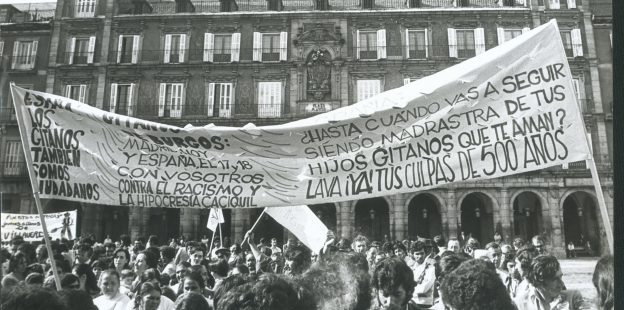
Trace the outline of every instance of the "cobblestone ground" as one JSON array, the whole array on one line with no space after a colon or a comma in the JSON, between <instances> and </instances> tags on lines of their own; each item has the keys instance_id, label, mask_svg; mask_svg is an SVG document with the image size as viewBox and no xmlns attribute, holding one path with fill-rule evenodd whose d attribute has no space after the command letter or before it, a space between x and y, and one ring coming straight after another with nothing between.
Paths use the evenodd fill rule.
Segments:
<instances>
[{"instance_id":1,"label":"cobblestone ground","mask_svg":"<svg viewBox=\"0 0 624 310\"><path fill-rule=\"evenodd\" d=\"M560 263L563 275L563 280L567 288L568 289L580 291L585 300L594 307L596 306L595 300L597 296L596 291L592 283L593 272L598 258L579 258L575 259L566 259L560 260Z\"/></svg>"}]
</instances>

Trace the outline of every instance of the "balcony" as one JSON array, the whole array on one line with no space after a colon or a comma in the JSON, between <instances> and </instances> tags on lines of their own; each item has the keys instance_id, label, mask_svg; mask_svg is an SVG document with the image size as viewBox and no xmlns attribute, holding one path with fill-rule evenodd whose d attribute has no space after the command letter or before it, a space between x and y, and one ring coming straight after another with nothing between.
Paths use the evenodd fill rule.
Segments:
<instances>
[{"instance_id":1,"label":"balcony","mask_svg":"<svg viewBox=\"0 0 624 310\"><path fill-rule=\"evenodd\" d=\"M171 14L187 12L204 13L233 12L239 11L244 12L289 11L308 11L321 10L344 11L371 10L409 9L432 8L451 8L455 7L480 8L521 7L526 7L525 0L268 0L212 0L190 1L182 8L179 2L172 0L147 1L151 10L144 10L140 13L135 10L130 10L120 5L117 14L121 15L132 14Z\"/></svg>"},{"instance_id":2,"label":"balcony","mask_svg":"<svg viewBox=\"0 0 624 310\"><path fill-rule=\"evenodd\" d=\"M35 65L36 55L29 55L25 56L11 56L11 68L12 70L21 71L35 70Z\"/></svg>"},{"instance_id":3,"label":"balcony","mask_svg":"<svg viewBox=\"0 0 624 310\"><path fill-rule=\"evenodd\" d=\"M63 59L59 59L60 63L67 64L75 65L86 64L92 64L95 60L94 53L83 52L79 53L73 53L68 52L64 53L59 53L59 57Z\"/></svg>"},{"instance_id":4,"label":"balcony","mask_svg":"<svg viewBox=\"0 0 624 310\"><path fill-rule=\"evenodd\" d=\"M28 175L27 171L26 162L24 161L6 161L4 162L0 162L0 176L5 177L24 177Z\"/></svg>"},{"instance_id":5,"label":"balcony","mask_svg":"<svg viewBox=\"0 0 624 310\"><path fill-rule=\"evenodd\" d=\"M180 110L172 110L168 105L164 109L164 116L159 116L159 104L153 104L149 101L134 103L130 108L126 105L116 106L116 113L122 115L127 115L143 119L159 121L165 119L181 119L185 120L194 119L199 119L204 120L208 117L230 118L282 118L286 112L284 104L255 104L235 102L228 106L228 109L220 110L218 104L213 105L213 114L208 116L208 106L205 102L197 103L185 103ZM107 106L106 111L110 110Z\"/></svg>"}]
</instances>

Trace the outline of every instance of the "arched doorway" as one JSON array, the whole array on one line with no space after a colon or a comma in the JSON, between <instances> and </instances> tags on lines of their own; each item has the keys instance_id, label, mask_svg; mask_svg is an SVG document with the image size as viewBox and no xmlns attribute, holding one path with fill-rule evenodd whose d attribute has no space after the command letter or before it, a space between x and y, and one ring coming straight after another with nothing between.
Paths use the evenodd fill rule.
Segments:
<instances>
[{"instance_id":1,"label":"arched doorway","mask_svg":"<svg viewBox=\"0 0 624 310\"><path fill-rule=\"evenodd\" d=\"M575 192L567 197L563 204L564 237L566 245L570 242L573 242L577 248L584 247L590 255L600 255L603 248L598 219L597 208L595 201L589 194L582 192Z\"/></svg>"},{"instance_id":2,"label":"arched doorway","mask_svg":"<svg viewBox=\"0 0 624 310\"><path fill-rule=\"evenodd\" d=\"M148 236L151 235L157 235L161 244L168 244L171 238L179 238L180 232L180 209L174 208L149 208Z\"/></svg>"},{"instance_id":3,"label":"arched doorway","mask_svg":"<svg viewBox=\"0 0 624 310\"><path fill-rule=\"evenodd\" d=\"M543 230L542 209L541 203L539 197L535 194L531 192L523 192L516 197L513 202L513 210L514 232L515 236L523 239L528 240L534 236L542 233Z\"/></svg>"},{"instance_id":4,"label":"arched doorway","mask_svg":"<svg viewBox=\"0 0 624 310\"><path fill-rule=\"evenodd\" d=\"M310 208L316 215L325 225L328 229L336 233L336 206L332 203L327 203L325 204L310 205Z\"/></svg>"},{"instance_id":5,"label":"arched doorway","mask_svg":"<svg viewBox=\"0 0 624 310\"><path fill-rule=\"evenodd\" d=\"M93 227L87 226L83 225L83 216L84 214L82 205L78 202L52 199L47 202L43 208L43 213L54 213L70 211L77 210L76 219L76 235L72 237L78 240L81 236L93 233ZM85 230L86 231L82 232L83 226L84 226ZM50 239L53 239L52 235Z\"/></svg>"},{"instance_id":6,"label":"arched doorway","mask_svg":"<svg viewBox=\"0 0 624 310\"><path fill-rule=\"evenodd\" d=\"M442 227L441 216L439 210L439 204L436 198L430 194L419 194L410 201L408 208L408 235L411 240L415 240L419 237L428 238L433 238L434 236L442 234Z\"/></svg>"},{"instance_id":7,"label":"arched doorway","mask_svg":"<svg viewBox=\"0 0 624 310\"><path fill-rule=\"evenodd\" d=\"M267 214L263 214L261 219L254 229L254 242L257 243L260 241L260 238L265 238L268 245L271 238L276 238L279 244L283 244L284 238L284 230L283 226L276 221L270 216ZM250 210L250 225L254 225L254 224L262 212L264 208L255 208ZM242 232L246 234L246 231ZM252 228L250 226L248 229Z\"/></svg>"},{"instance_id":8,"label":"arched doorway","mask_svg":"<svg viewBox=\"0 0 624 310\"><path fill-rule=\"evenodd\" d=\"M213 232L206 227L206 224L208 220L210 209L203 209L200 214L200 219L198 233L195 237L198 239L208 239L212 238ZM222 238L225 240L227 237L232 243L232 234L231 230L232 216L232 209L222 209L223 217L225 222L220 225L221 233L223 234ZM217 231L215 236L215 240L218 240L219 236L219 230L217 227Z\"/></svg>"},{"instance_id":9,"label":"arched doorway","mask_svg":"<svg viewBox=\"0 0 624 310\"><path fill-rule=\"evenodd\" d=\"M371 240L375 240L379 241L383 240L385 236L391 237L389 229L389 208L387 203L383 198L377 197L379 198L371 198L358 201L355 207L355 235L361 234L367 237Z\"/></svg>"},{"instance_id":10,"label":"arched doorway","mask_svg":"<svg viewBox=\"0 0 624 310\"><path fill-rule=\"evenodd\" d=\"M100 206L98 211L101 214L100 221L101 228L99 236L96 236L97 240L104 240L108 235L113 240L119 240L119 236L123 234L129 234L129 211L128 207L120 206Z\"/></svg>"},{"instance_id":11,"label":"arched doorway","mask_svg":"<svg viewBox=\"0 0 624 310\"><path fill-rule=\"evenodd\" d=\"M494 229L493 220L493 208L492 203L489 197L482 193L471 193L464 198L461 204L461 230L465 233L466 237L471 236L475 238L483 245L493 240Z\"/></svg>"}]
</instances>

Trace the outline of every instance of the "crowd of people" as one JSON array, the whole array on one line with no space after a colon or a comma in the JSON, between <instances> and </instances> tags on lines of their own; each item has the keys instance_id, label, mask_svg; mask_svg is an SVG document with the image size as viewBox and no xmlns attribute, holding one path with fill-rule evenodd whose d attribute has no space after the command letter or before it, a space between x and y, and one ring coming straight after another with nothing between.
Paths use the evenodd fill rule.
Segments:
<instances>
[{"instance_id":1,"label":"crowd of people","mask_svg":"<svg viewBox=\"0 0 624 310\"><path fill-rule=\"evenodd\" d=\"M44 244L27 242L17 237L11 240L8 248L2 248L1 309L12 310L173 310L217 309L221 310L248 309L278 310L373 309L453 309L457 310L556 309L613 309L613 256L606 256L597 261L593 278L598 297L595 303L583 299L578 291L566 290L559 261L549 253L542 238L538 235L527 242L519 238L507 243L499 238L483 246L474 238L444 240L443 235L430 239L372 242L360 234L352 240L344 238L338 239L330 232L320 253L313 253L296 239L290 239L281 247L276 239L255 241L253 233L248 232L242 243L217 242L172 240L162 245L156 236L132 241L126 234L114 241L109 238L98 244L88 237L75 240L57 240L52 243L52 261ZM61 290L57 290L51 264L53 260L60 278Z\"/></svg>"}]
</instances>

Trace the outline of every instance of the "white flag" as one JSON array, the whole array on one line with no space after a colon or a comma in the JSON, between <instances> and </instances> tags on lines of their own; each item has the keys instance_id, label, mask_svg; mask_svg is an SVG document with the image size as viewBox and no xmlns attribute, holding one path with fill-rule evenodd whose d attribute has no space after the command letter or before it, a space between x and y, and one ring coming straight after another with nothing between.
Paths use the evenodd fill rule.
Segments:
<instances>
[{"instance_id":1,"label":"white flag","mask_svg":"<svg viewBox=\"0 0 624 310\"><path fill-rule=\"evenodd\" d=\"M224 223L225 221L223 215L222 210L218 208L211 208L209 215L209 217L207 223L207 228L213 231L215 231L219 223Z\"/></svg>"},{"instance_id":2,"label":"white flag","mask_svg":"<svg viewBox=\"0 0 624 310\"><path fill-rule=\"evenodd\" d=\"M328 229L320 219L306 206L293 206L291 207L267 207L264 211L268 214L292 233L304 244L315 253L318 253L323 247L327 237Z\"/></svg>"}]
</instances>

